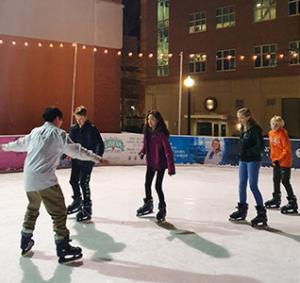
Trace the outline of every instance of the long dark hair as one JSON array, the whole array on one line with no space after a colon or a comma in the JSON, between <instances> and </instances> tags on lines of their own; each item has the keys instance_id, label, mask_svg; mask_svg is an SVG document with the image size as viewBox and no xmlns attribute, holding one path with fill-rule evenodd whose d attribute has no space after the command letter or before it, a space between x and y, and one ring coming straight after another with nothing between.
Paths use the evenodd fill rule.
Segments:
<instances>
[{"instance_id":1,"label":"long dark hair","mask_svg":"<svg viewBox=\"0 0 300 283\"><path fill-rule=\"evenodd\" d=\"M146 137L148 136L151 131L151 129L148 123L148 119L150 115L154 116L155 118L158 122L156 127L154 131L166 134L168 136L170 135L169 131L163 118L160 112L155 110L151 110L147 115L145 119L145 122L143 132Z\"/></svg>"}]
</instances>

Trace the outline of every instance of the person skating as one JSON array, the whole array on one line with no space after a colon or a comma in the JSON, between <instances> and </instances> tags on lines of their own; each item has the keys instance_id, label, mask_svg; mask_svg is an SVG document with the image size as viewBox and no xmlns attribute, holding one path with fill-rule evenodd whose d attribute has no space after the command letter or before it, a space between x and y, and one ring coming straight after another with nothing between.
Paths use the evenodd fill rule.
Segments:
<instances>
[{"instance_id":1,"label":"person skating","mask_svg":"<svg viewBox=\"0 0 300 283\"><path fill-rule=\"evenodd\" d=\"M249 182L250 188L254 196L256 203L257 216L253 219L251 221L252 226L263 226L267 225L267 219L266 210L264 206L263 199L258 187L259 170L261 165L261 157L264 147L262 132L262 130L253 117L250 110L247 108L242 108L236 113L241 126L239 146L239 202L236 211L230 214L230 220L238 221L246 219L248 208L246 191L248 180Z\"/></svg>"},{"instance_id":2,"label":"person skating","mask_svg":"<svg viewBox=\"0 0 300 283\"><path fill-rule=\"evenodd\" d=\"M164 221L166 216L166 204L162 186L165 170L168 169L168 173L170 176L175 174L175 168L173 158L173 153L169 141L169 132L161 114L157 111L151 111L146 117L144 129L144 138L143 147L139 154L142 159L146 154L147 167L145 181L145 192L144 205L137 210L137 216L145 215L153 212L153 203L151 187L155 175L156 173L156 181L155 186L159 199L158 212L156 216L158 222Z\"/></svg>"},{"instance_id":3,"label":"person skating","mask_svg":"<svg viewBox=\"0 0 300 283\"><path fill-rule=\"evenodd\" d=\"M87 221L91 219L92 215L92 205L90 188L89 184L94 163L89 161L83 161L73 158L72 161L72 167L70 181L73 191L73 202L67 207L68 214L77 213L76 218L78 222ZM100 156L102 156L104 152L104 144L98 129L88 120L87 109L83 106L78 106L73 113L77 123L70 128L70 138L75 142L80 144Z\"/></svg>"},{"instance_id":4,"label":"person skating","mask_svg":"<svg viewBox=\"0 0 300 283\"><path fill-rule=\"evenodd\" d=\"M53 221L53 229L55 233L55 237L56 249L59 263L63 263L76 260L82 257L82 251L80 247L74 247L70 245L69 231L66 226L67 215L64 197L55 174L55 170L59 164L60 157L64 154L83 160L95 162L100 162L101 157L84 148L79 144L73 143L68 137L66 132L61 129L63 113L56 107L49 107L43 112L44 125L33 129L31 133L13 142L1 145L1 147L4 151L27 152L24 167L25 187L28 200L29 201L24 219L23 226L21 233L21 245L22 255L28 254L34 244L33 233L38 216L41 203L44 203L46 209Z\"/></svg>"},{"instance_id":5,"label":"person skating","mask_svg":"<svg viewBox=\"0 0 300 283\"><path fill-rule=\"evenodd\" d=\"M284 128L284 120L279 116L275 116L270 120L271 130L269 131L270 153L270 157L272 162L273 172L273 181L274 187L273 194L273 198L264 203L267 208L279 208L281 203L281 194L280 183L282 183L286 190L288 203L280 209L283 214L298 213L298 208L297 199L294 193L290 182L292 161L292 153L290 141L288 136L288 132Z\"/></svg>"}]
</instances>

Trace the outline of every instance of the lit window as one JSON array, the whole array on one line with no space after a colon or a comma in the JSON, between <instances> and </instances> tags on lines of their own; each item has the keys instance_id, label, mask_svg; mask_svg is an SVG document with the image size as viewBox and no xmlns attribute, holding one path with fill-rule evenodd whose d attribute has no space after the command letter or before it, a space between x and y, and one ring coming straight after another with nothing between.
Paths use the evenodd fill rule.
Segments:
<instances>
[{"instance_id":1,"label":"lit window","mask_svg":"<svg viewBox=\"0 0 300 283\"><path fill-rule=\"evenodd\" d=\"M189 72L192 73L201 73L206 71L206 58L207 58L205 53L201 53L197 54L193 54L193 56L190 56L189 67Z\"/></svg>"},{"instance_id":2,"label":"lit window","mask_svg":"<svg viewBox=\"0 0 300 283\"><path fill-rule=\"evenodd\" d=\"M277 44L268 44L270 45L266 45L256 46L254 48L255 60L254 64L256 69L257 68L263 68L276 67L277 65L277 53L276 55L277 49Z\"/></svg>"},{"instance_id":3,"label":"lit window","mask_svg":"<svg viewBox=\"0 0 300 283\"><path fill-rule=\"evenodd\" d=\"M189 33L194 33L206 31L206 13L204 12L199 12L191 14L190 13L189 20Z\"/></svg>"},{"instance_id":4,"label":"lit window","mask_svg":"<svg viewBox=\"0 0 300 283\"><path fill-rule=\"evenodd\" d=\"M293 41L289 43L290 63L292 65L300 65L300 40L297 41Z\"/></svg>"},{"instance_id":5,"label":"lit window","mask_svg":"<svg viewBox=\"0 0 300 283\"><path fill-rule=\"evenodd\" d=\"M300 0L288 0L288 14L291 15L300 15Z\"/></svg>"},{"instance_id":6,"label":"lit window","mask_svg":"<svg viewBox=\"0 0 300 283\"><path fill-rule=\"evenodd\" d=\"M276 18L276 0L254 0L254 21L256 22L272 20Z\"/></svg>"},{"instance_id":7,"label":"lit window","mask_svg":"<svg viewBox=\"0 0 300 283\"><path fill-rule=\"evenodd\" d=\"M219 71L234 71L236 68L236 50L234 49L229 49L225 50L221 50L217 51L216 56L216 70Z\"/></svg>"},{"instance_id":8,"label":"lit window","mask_svg":"<svg viewBox=\"0 0 300 283\"><path fill-rule=\"evenodd\" d=\"M234 7L232 6L228 6L226 7L218 8L216 11L216 28L219 29L231 27L235 25L235 14Z\"/></svg>"}]
</instances>

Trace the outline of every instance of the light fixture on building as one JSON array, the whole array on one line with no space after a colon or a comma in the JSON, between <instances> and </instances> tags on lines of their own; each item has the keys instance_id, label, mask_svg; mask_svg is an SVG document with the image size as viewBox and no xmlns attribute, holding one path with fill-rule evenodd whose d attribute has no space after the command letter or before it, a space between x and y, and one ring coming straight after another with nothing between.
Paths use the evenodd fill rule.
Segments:
<instances>
[{"instance_id":1,"label":"light fixture on building","mask_svg":"<svg viewBox=\"0 0 300 283\"><path fill-rule=\"evenodd\" d=\"M173 56L172 52L171 54L170 52L168 55L169 58L172 58Z\"/></svg>"},{"instance_id":2,"label":"light fixture on building","mask_svg":"<svg viewBox=\"0 0 300 283\"><path fill-rule=\"evenodd\" d=\"M206 98L204 102L204 106L206 110L212 112L210 111L214 111L216 110L218 105L217 100L215 97L210 97Z\"/></svg>"},{"instance_id":3,"label":"light fixture on building","mask_svg":"<svg viewBox=\"0 0 300 283\"><path fill-rule=\"evenodd\" d=\"M93 51L96 52L97 52L97 48L94 48Z\"/></svg>"},{"instance_id":4,"label":"light fixture on building","mask_svg":"<svg viewBox=\"0 0 300 283\"><path fill-rule=\"evenodd\" d=\"M106 48L104 51L105 54L108 54L108 50Z\"/></svg>"},{"instance_id":5,"label":"light fixture on building","mask_svg":"<svg viewBox=\"0 0 300 283\"><path fill-rule=\"evenodd\" d=\"M195 56L195 54L190 54L189 56L190 58L194 58Z\"/></svg>"},{"instance_id":6,"label":"light fixture on building","mask_svg":"<svg viewBox=\"0 0 300 283\"><path fill-rule=\"evenodd\" d=\"M279 54L279 58L282 59L284 58L284 54L280 53L282 54Z\"/></svg>"},{"instance_id":7,"label":"light fixture on building","mask_svg":"<svg viewBox=\"0 0 300 283\"><path fill-rule=\"evenodd\" d=\"M257 55L253 55L253 60L255 60L259 57Z\"/></svg>"},{"instance_id":8,"label":"light fixture on building","mask_svg":"<svg viewBox=\"0 0 300 283\"><path fill-rule=\"evenodd\" d=\"M38 46L41 47L42 47L42 43L38 43Z\"/></svg>"},{"instance_id":9,"label":"light fixture on building","mask_svg":"<svg viewBox=\"0 0 300 283\"><path fill-rule=\"evenodd\" d=\"M62 42L60 45L61 48L64 46Z\"/></svg>"},{"instance_id":10,"label":"light fixture on building","mask_svg":"<svg viewBox=\"0 0 300 283\"><path fill-rule=\"evenodd\" d=\"M76 47L76 43L73 43L72 46L75 47Z\"/></svg>"},{"instance_id":11,"label":"light fixture on building","mask_svg":"<svg viewBox=\"0 0 300 283\"><path fill-rule=\"evenodd\" d=\"M228 55L227 58L229 60L233 59L232 58L232 55Z\"/></svg>"},{"instance_id":12,"label":"light fixture on building","mask_svg":"<svg viewBox=\"0 0 300 283\"><path fill-rule=\"evenodd\" d=\"M207 57L207 55L205 54L203 55L201 56L203 57L201 57L203 61L206 61Z\"/></svg>"},{"instance_id":13,"label":"light fixture on building","mask_svg":"<svg viewBox=\"0 0 300 283\"><path fill-rule=\"evenodd\" d=\"M245 58L244 54L243 56L242 54L240 57L240 61L241 59L243 61Z\"/></svg>"},{"instance_id":14,"label":"light fixture on building","mask_svg":"<svg viewBox=\"0 0 300 283\"><path fill-rule=\"evenodd\" d=\"M0 40L0 44L3 44L3 40Z\"/></svg>"},{"instance_id":15,"label":"light fixture on building","mask_svg":"<svg viewBox=\"0 0 300 283\"><path fill-rule=\"evenodd\" d=\"M267 59L270 59L271 57L270 53L269 55L268 53L266 56Z\"/></svg>"},{"instance_id":16,"label":"light fixture on building","mask_svg":"<svg viewBox=\"0 0 300 283\"><path fill-rule=\"evenodd\" d=\"M138 57L140 58L143 57L143 53L139 53Z\"/></svg>"},{"instance_id":17,"label":"light fixture on building","mask_svg":"<svg viewBox=\"0 0 300 283\"><path fill-rule=\"evenodd\" d=\"M298 57L298 53L297 52L293 52L292 55L293 58L297 58Z\"/></svg>"},{"instance_id":18,"label":"light fixture on building","mask_svg":"<svg viewBox=\"0 0 300 283\"><path fill-rule=\"evenodd\" d=\"M120 51L118 51L117 55L120 56L121 56L122 52Z\"/></svg>"},{"instance_id":19,"label":"light fixture on building","mask_svg":"<svg viewBox=\"0 0 300 283\"><path fill-rule=\"evenodd\" d=\"M53 48L53 44L51 42L49 46L51 47L49 48Z\"/></svg>"},{"instance_id":20,"label":"light fixture on building","mask_svg":"<svg viewBox=\"0 0 300 283\"><path fill-rule=\"evenodd\" d=\"M129 57L132 57L133 55L132 51L131 53L130 51L128 54Z\"/></svg>"},{"instance_id":21,"label":"light fixture on building","mask_svg":"<svg viewBox=\"0 0 300 283\"><path fill-rule=\"evenodd\" d=\"M25 42L24 44L27 48L29 44L28 43L28 42Z\"/></svg>"},{"instance_id":22,"label":"light fixture on building","mask_svg":"<svg viewBox=\"0 0 300 283\"><path fill-rule=\"evenodd\" d=\"M153 53L150 53L149 56L149 58L153 58Z\"/></svg>"},{"instance_id":23,"label":"light fixture on building","mask_svg":"<svg viewBox=\"0 0 300 283\"><path fill-rule=\"evenodd\" d=\"M84 51L86 48L86 46L84 44L82 48Z\"/></svg>"},{"instance_id":24,"label":"light fixture on building","mask_svg":"<svg viewBox=\"0 0 300 283\"><path fill-rule=\"evenodd\" d=\"M16 45L16 41L12 41L12 45Z\"/></svg>"}]
</instances>

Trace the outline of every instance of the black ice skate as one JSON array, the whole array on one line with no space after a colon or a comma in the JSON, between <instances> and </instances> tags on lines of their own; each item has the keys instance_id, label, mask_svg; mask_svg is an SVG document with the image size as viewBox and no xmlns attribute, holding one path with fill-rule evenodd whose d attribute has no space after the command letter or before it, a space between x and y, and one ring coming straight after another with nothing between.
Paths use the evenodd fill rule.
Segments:
<instances>
[{"instance_id":1,"label":"black ice skate","mask_svg":"<svg viewBox=\"0 0 300 283\"><path fill-rule=\"evenodd\" d=\"M252 227L262 227L267 226L267 218L266 211L265 207L261 206L256 206L257 214L257 215L253 220L252 218L251 223Z\"/></svg>"},{"instance_id":2,"label":"black ice skate","mask_svg":"<svg viewBox=\"0 0 300 283\"><path fill-rule=\"evenodd\" d=\"M229 215L229 220L236 221L241 221L245 220L245 219L247 215L248 208L248 204L246 203L238 203L237 209L238 210Z\"/></svg>"},{"instance_id":3,"label":"black ice skate","mask_svg":"<svg viewBox=\"0 0 300 283\"><path fill-rule=\"evenodd\" d=\"M296 196L291 196L293 197L287 197L288 202L289 203L281 208L281 213L284 214L294 214L298 213L298 208Z\"/></svg>"},{"instance_id":4,"label":"black ice skate","mask_svg":"<svg viewBox=\"0 0 300 283\"><path fill-rule=\"evenodd\" d=\"M153 212L153 201L152 199L148 199L148 201L145 197L144 201L144 205L137 210L137 216L141 216L149 214Z\"/></svg>"},{"instance_id":5,"label":"black ice skate","mask_svg":"<svg viewBox=\"0 0 300 283\"><path fill-rule=\"evenodd\" d=\"M161 223L165 221L166 213L166 205L164 204L159 204L158 210L159 208L159 210L156 216L157 222L157 223Z\"/></svg>"},{"instance_id":6,"label":"black ice skate","mask_svg":"<svg viewBox=\"0 0 300 283\"><path fill-rule=\"evenodd\" d=\"M79 259L82 258L82 249L79 247L74 247L69 244L70 240L68 235L64 239L60 240L56 240L56 247L57 255L59 259L58 260L59 263L69 263Z\"/></svg>"},{"instance_id":7,"label":"black ice skate","mask_svg":"<svg viewBox=\"0 0 300 283\"><path fill-rule=\"evenodd\" d=\"M79 222L85 222L91 220L92 214L92 204L90 200L88 201L84 201L83 205L82 205L81 209L76 216L76 220Z\"/></svg>"},{"instance_id":8,"label":"black ice skate","mask_svg":"<svg viewBox=\"0 0 300 283\"><path fill-rule=\"evenodd\" d=\"M266 209L267 208L279 208L281 203L281 194L273 193L273 198L265 202Z\"/></svg>"},{"instance_id":9,"label":"black ice skate","mask_svg":"<svg viewBox=\"0 0 300 283\"><path fill-rule=\"evenodd\" d=\"M78 212L81 208L82 202L81 198L79 198L72 196L73 200L73 201L67 208L67 213L68 215Z\"/></svg>"},{"instance_id":10,"label":"black ice skate","mask_svg":"<svg viewBox=\"0 0 300 283\"><path fill-rule=\"evenodd\" d=\"M22 256L26 256L31 250L34 244L34 240L32 239L31 239L33 235L32 233L26 233L22 231L21 234L21 245L22 253L21 251Z\"/></svg>"}]
</instances>

